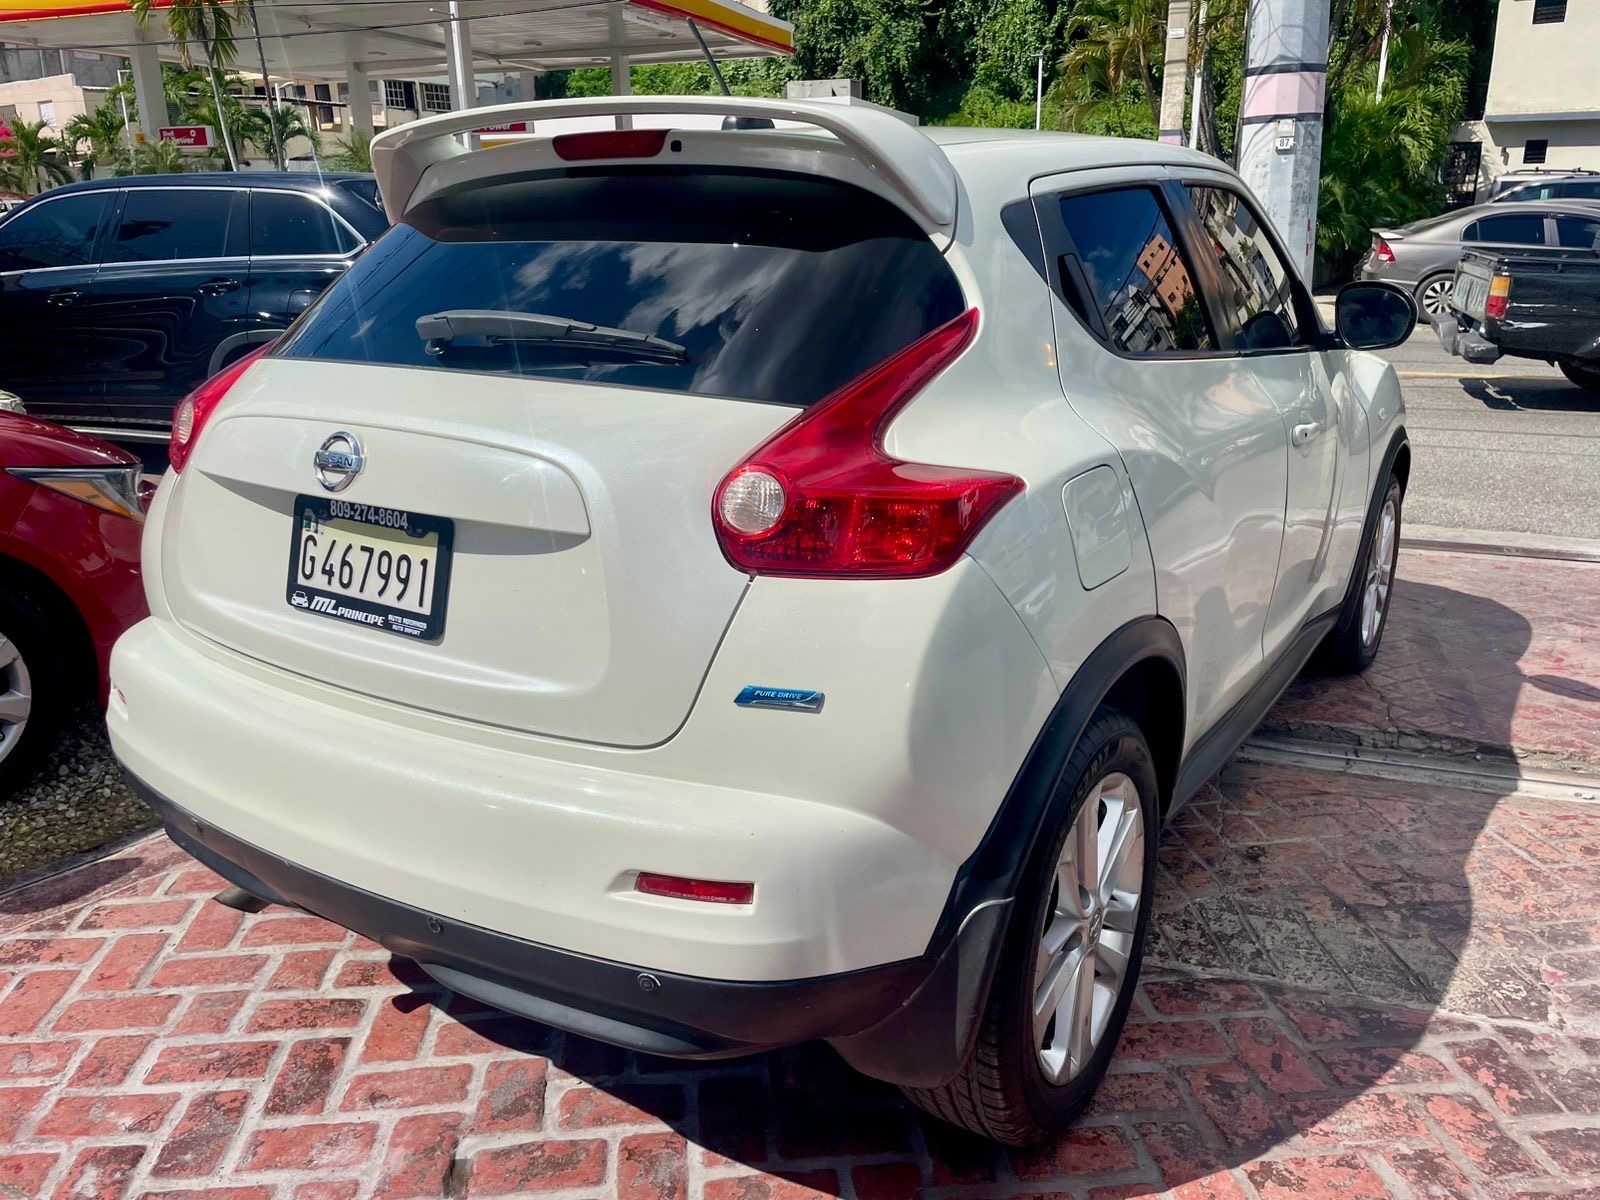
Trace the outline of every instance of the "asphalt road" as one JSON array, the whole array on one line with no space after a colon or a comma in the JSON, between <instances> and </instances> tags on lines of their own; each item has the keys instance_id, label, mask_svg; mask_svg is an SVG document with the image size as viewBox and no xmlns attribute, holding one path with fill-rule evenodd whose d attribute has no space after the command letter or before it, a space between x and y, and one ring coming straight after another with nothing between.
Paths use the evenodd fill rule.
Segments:
<instances>
[{"instance_id":1,"label":"asphalt road","mask_svg":"<svg viewBox=\"0 0 1600 1200\"><path fill-rule=\"evenodd\" d=\"M1413 447L1413 468L1405 515L1407 525L1600 539L1600 396L1571 385L1554 366L1510 358L1488 367L1473 366L1444 353L1430 327L1423 325L1407 343L1385 354L1400 374L1408 411L1407 423Z\"/></svg>"}]
</instances>

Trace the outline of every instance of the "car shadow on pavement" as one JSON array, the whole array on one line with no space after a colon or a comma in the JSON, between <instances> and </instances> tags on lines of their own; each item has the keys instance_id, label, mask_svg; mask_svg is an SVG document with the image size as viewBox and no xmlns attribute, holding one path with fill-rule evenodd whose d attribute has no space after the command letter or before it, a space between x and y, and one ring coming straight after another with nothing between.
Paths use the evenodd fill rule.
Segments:
<instances>
[{"instance_id":1,"label":"car shadow on pavement","mask_svg":"<svg viewBox=\"0 0 1600 1200\"><path fill-rule=\"evenodd\" d=\"M1050 1184L1103 1185L1129 1197L1241 1170L1265 1195L1311 1191L1333 1148L1353 1146L1425 1195L1474 1196L1492 1176L1538 1176L1545 1167L1495 1125L1505 1110L1562 1111L1531 1068L1547 1050L1540 1031L1555 1001L1540 971L1553 926L1596 909L1600 888L1591 866L1568 861L1567 814L1530 799L1235 761L1177 818L1162 840L1152 933L1140 995L1105 1084L1077 1125L1052 1143L1024 1151L1005 1150L918 1113L892 1088L855 1075L825 1046L800 1047L744 1059L697 1065L631 1053L484 1009L433 989L410 964L394 964L421 988L396 1004L437 1003L499 1047L549 1058L547 1129L572 1131L613 1126L665 1126L698 1146L702 1173L754 1168L826 1195L912 1196L929 1187L966 1186L971 1194L1010 1194ZM1509 733L1530 626L1519 615L1487 598L1401 581L1392 621L1419 620L1436 605L1467 606L1466 623L1486 632L1480 644L1435 644L1430 650L1445 687L1453 673L1488 671L1508 685L1476 700L1479 721ZM1343 1155L1352 1188L1373 1174L1368 1159ZM1238 1195L1236 1179L1223 1179L1205 1195ZM1600 819L1587 830L1589 853L1600 853ZM1431 637L1426 627L1407 630L1413 643Z\"/></svg>"},{"instance_id":2,"label":"car shadow on pavement","mask_svg":"<svg viewBox=\"0 0 1600 1200\"><path fill-rule=\"evenodd\" d=\"M1556 372L1549 378L1508 377L1493 379L1463 379L1463 391L1487 408L1499 411L1538 411L1584 413L1600 412L1600 395L1573 384Z\"/></svg>"}]
</instances>

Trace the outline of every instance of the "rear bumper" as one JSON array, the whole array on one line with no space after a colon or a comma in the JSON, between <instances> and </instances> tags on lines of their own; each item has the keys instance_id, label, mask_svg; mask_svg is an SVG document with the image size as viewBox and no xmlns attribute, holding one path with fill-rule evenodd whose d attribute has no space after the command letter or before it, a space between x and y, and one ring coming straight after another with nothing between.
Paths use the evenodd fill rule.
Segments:
<instances>
[{"instance_id":1,"label":"rear bumper","mask_svg":"<svg viewBox=\"0 0 1600 1200\"><path fill-rule=\"evenodd\" d=\"M410 958L446 987L516 1014L580 1034L649 1053L691 1058L726 1057L808 1040L856 1034L875 1025L901 1006L930 977L937 959L919 958L820 978L767 982L704 979L576 954L485 929L374 894L297 865L213 827L133 777L134 788L161 817L174 841L199 861L258 897L313 913L366 936L393 953Z\"/></svg>"},{"instance_id":2,"label":"rear bumper","mask_svg":"<svg viewBox=\"0 0 1600 1200\"><path fill-rule=\"evenodd\" d=\"M1488 365L1496 362L1503 356L1500 347L1489 341L1473 327L1453 313L1448 313L1433 319L1434 327L1443 348L1446 352L1473 364Z\"/></svg>"}]
</instances>

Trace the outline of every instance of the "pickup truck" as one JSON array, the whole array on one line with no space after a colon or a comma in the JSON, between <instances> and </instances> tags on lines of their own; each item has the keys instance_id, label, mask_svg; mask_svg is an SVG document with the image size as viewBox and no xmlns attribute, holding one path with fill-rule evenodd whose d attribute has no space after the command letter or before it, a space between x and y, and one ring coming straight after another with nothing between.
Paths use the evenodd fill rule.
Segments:
<instances>
[{"instance_id":1,"label":"pickup truck","mask_svg":"<svg viewBox=\"0 0 1600 1200\"><path fill-rule=\"evenodd\" d=\"M1449 308L1433 322L1445 350L1472 363L1489 364L1505 356L1540 359L1556 365L1575 385L1600 394L1600 253L1592 247L1565 246L1509 254L1467 251L1457 266Z\"/></svg>"}]
</instances>

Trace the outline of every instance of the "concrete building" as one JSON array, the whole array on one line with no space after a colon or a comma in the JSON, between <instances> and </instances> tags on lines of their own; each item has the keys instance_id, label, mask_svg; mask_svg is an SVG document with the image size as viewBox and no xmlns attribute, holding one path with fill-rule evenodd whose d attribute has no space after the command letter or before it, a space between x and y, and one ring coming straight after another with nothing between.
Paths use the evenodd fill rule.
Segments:
<instances>
[{"instance_id":1,"label":"concrete building","mask_svg":"<svg viewBox=\"0 0 1600 1200\"><path fill-rule=\"evenodd\" d=\"M1529 169L1600 168L1600 0L1499 0L1489 89L1483 119L1461 125L1446 173L1461 190L1458 200L1467 199L1465 191L1475 183L1479 199L1487 197L1494 179L1504 173Z\"/></svg>"},{"instance_id":2,"label":"concrete building","mask_svg":"<svg viewBox=\"0 0 1600 1200\"><path fill-rule=\"evenodd\" d=\"M9 123L12 119L27 122L43 121L52 136L59 136L74 116L93 110L104 102L108 91L107 87L83 87L76 75L66 74L0 83L0 123Z\"/></svg>"}]
</instances>

